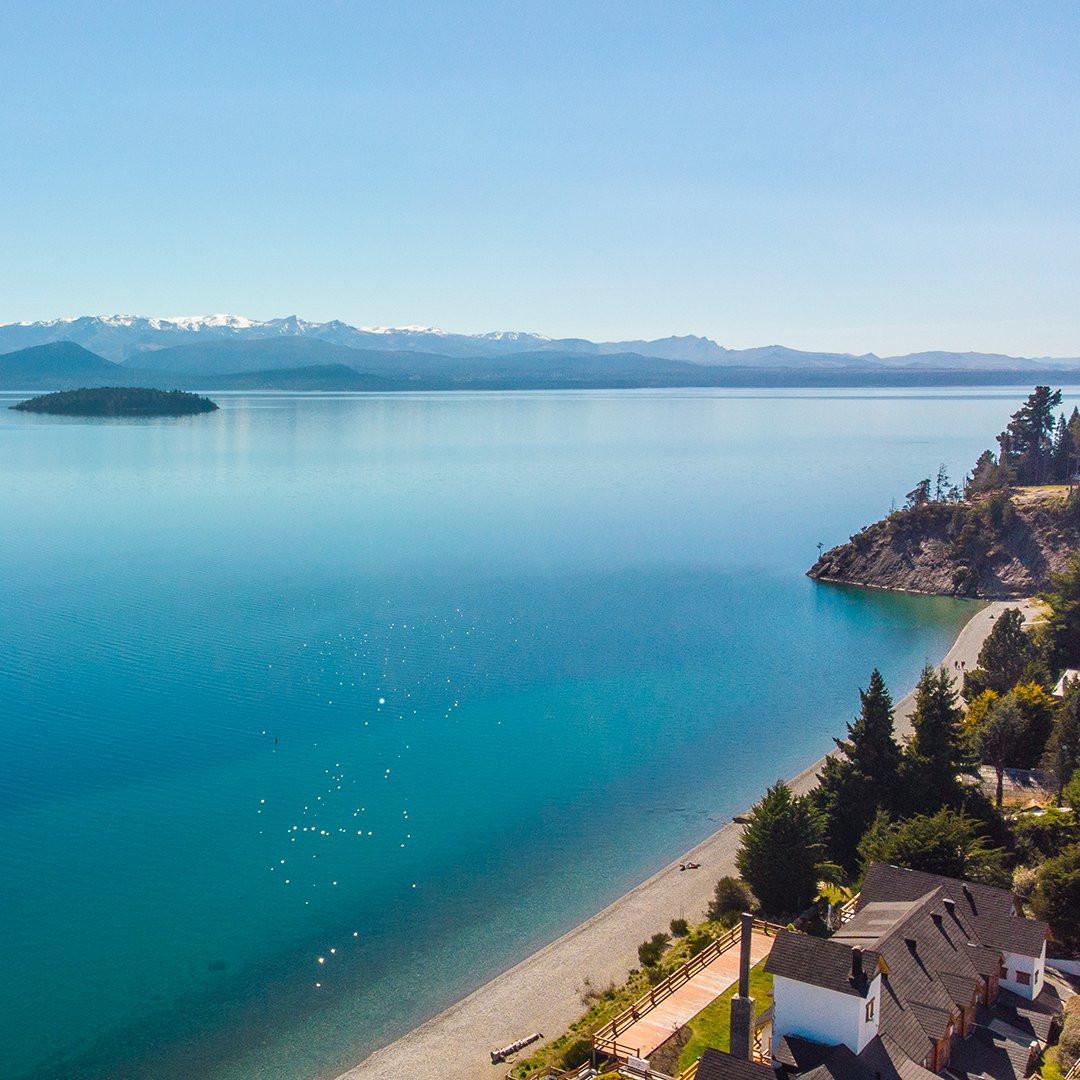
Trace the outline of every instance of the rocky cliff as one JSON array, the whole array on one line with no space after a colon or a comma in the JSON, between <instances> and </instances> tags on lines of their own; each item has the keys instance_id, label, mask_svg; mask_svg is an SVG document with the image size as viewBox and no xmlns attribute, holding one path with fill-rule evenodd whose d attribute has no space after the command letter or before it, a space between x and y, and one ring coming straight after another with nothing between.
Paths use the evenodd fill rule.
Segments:
<instances>
[{"instance_id":1,"label":"rocky cliff","mask_svg":"<svg viewBox=\"0 0 1080 1080\"><path fill-rule=\"evenodd\" d=\"M895 512L855 534L848 542L825 552L807 573L815 579L922 593L1003 599L1032 595L1048 586L1050 573L1062 571L1071 555L1080 550L1080 502L1076 496L1068 498L1064 488L1029 488L989 496L974 502L935 503Z\"/></svg>"}]
</instances>

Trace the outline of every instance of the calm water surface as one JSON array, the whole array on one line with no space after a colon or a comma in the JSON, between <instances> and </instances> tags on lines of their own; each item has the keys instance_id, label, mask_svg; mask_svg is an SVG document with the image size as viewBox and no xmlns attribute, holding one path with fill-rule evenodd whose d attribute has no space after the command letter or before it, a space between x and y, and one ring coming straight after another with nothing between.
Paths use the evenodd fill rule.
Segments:
<instances>
[{"instance_id":1,"label":"calm water surface","mask_svg":"<svg viewBox=\"0 0 1080 1080\"><path fill-rule=\"evenodd\" d=\"M588 915L709 833L777 776L791 773L828 747L875 663L899 694L952 640L970 605L815 585L803 576L819 542L838 543L944 461L958 475L1016 408L1020 392L726 392L710 391L222 397L220 413L182 420L80 421L0 411L0 888L4 921L0 991L0 1075L7 1077L305 1077L332 1073L425 1018Z\"/></svg>"}]
</instances>

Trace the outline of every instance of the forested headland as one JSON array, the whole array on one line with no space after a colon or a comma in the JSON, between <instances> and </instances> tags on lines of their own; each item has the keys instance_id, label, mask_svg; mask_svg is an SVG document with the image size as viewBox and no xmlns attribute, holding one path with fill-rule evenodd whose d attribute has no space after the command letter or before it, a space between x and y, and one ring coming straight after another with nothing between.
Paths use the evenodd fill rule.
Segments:
<instances>
[{"instance_id":1,"label":"forested headland","mask_svg":"<svg viewBox=\"0 0 1080 1080\"><path fill-rule=\"evenodd\" d=\"M935 476L921 479L907 495L905 505L823 554L809 571L809 576L823 580L933 594L1005 599L1031 595L1048 587L1052 574L1064 571L1072 554L1080 549L1080 412L1075 407L1068 417L1060 411L1061 391L1038 385L997 438L997 450L985 449L963 480L954 484L942 465Z\"/></svg>"}]
</instances>

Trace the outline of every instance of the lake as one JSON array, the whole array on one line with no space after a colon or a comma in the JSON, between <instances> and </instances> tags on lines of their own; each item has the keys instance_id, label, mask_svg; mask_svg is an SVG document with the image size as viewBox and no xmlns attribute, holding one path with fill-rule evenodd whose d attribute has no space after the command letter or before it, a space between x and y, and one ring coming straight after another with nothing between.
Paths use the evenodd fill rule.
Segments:
<instances>
[{"instance_id":1,"label":"lake","mask_svg":"<svg viewBox=\"0 0 1080 1080\"><path fill-rule=\"evenodd\" d=\"M1025 395L1015 389L911 391L633 391L368 395L218 395L219 413L175 420L74 420L0 410L0 831L4 926L0 999L0 1075L7 1077L330 1077L585 918L720 826L779 776L793 773L831 746L876 664L898 698L953 639L972 604L819 585L803 577L817 553L883 513L942 461L959 478Z\"/></svg>"}]
</instances>

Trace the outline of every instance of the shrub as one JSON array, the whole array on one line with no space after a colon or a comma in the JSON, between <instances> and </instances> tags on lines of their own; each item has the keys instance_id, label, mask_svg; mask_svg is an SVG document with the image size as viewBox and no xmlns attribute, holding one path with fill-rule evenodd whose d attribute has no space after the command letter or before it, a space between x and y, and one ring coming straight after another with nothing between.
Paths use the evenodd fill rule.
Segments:
<instances>
[{"instance_id":1,"label":"shrub","mask_svg":"<svg viewBox=\"0 0 1080 1080\"><path fill-rule=\"evenodd\" d=\"M689 931L689 925L686 919L680 918L673 918L670 923L670 932L673 937L685 937Z\"/></svg>"},{"instance_id":2,"label":"shrub","mask_svg":"<svg viewBox=\"0 0 1080 1080\"><path fill-rule=\"evenodd\" d=\"M1062 797L1064 802L1075 811L1080 811L1080 769L1074 771L1071 778L1062 791Z\"/></svg>"},{"instance_id":3,"label":"shrub","mask_svg":"<svg viewBox=\"0 0 1080 1080\"><path fill-rule=\"evenodd\" d=\"M1059 1063L1062 1073L1066 1073L1080 1058L1080 998L1072 998L1066 1005L1064 1022L1059 1042Z\"/></svg>"},{"instance_id":4,"label":"shrub","mask_svg":"<svg viewBox=\"0 0 1080 1080\"><path fill-rule=\"evenodd\" d=\"M737 917L743 912L752 910L754 903L753 897L745 883L739 879L731 876L725 876L718 881L715 887L713 898L708 907L707 915L710 920L725 923L725 917L733 914Z\"/></svg>"},{"instance_id":5,"label":"shrub","mask_svg":"<svg viewBox=\"0 0 1080 1080\"><path fill-rule=\"evenodd\" d=\"M957 878L964 878L997 885L1008 885L1008 876L1002 867L1002 849L991 847L985 836L981 835L976 822L963 813L943 809L932 815L919 815L892 823L885 814L880 814L860 844L859 851L865 863L880 861L907 868Z\"/></svg>"},{"instance_id":6,"label":"shrub","mask_svg":"<svg viewBox=\"0 0 1080 1080\"><path fill-rule=\"evenodd\" d=\"M1036 887L1031 899L1032 907L1038 917L1048 922L1054 939L1069 950L1080 950L1080 844L1076 844L1044 863L1038 872Z\"/></svg>"},{"instance_id":7,"label":"shrub","mask_svg":"<svg viewBox=\"0 0 1080 1080\"><path fill-rule=\"evenodd\" d=\"M702 932L697 932L688 939L688 955L691 958L697 955L706 947L710 944L713 939L706 933Z\"/></svg>"},{"instance_id":8,"label":"shrub","mask_svg":"<svg viewBox=\"0 0 1080 1080\"><path fill-rule=\"evenodd\" d=\"M638 952L639 961L644 968L653 968L658 964L670 940L670 935L661 932L653 935L651 938L639 945Z\"/></svg>"},{"instance_id":9,"label":"shrub","mask_svg":"<svg viewBox=\"0 0 1080 1080\"><path fill-rule=\"evenodd\" d=\"M561 1061L562 1069L575 1069L591 1059L592 1051L592 1039L583 1036L573 1041L562 1054Z\"/></svg>"},{"instance_id":10,"label":"shrub","mask_svg":"<svg viewBox=\"0 0 1080 1080\"><path fill-rule=\"evenodd\" d=\"M1050 807L1042 814L1028 814L1018 815L1012 824L1014 854L1020 864L1039 865L1047 859L1055 857L1080 840L1074 814Z\"/></svg>"}]
</instances>

